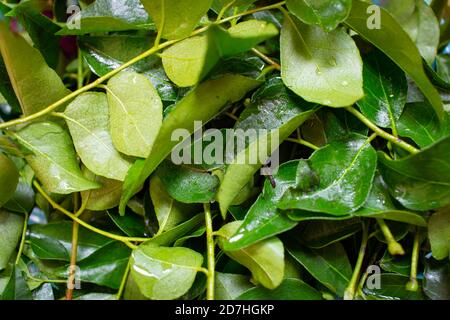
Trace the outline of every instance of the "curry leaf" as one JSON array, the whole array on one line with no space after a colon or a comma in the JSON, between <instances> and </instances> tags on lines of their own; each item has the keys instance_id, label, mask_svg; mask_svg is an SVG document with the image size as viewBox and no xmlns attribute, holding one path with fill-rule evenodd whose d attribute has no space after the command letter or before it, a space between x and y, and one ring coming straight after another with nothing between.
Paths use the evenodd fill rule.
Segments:
<instances>
[{"instance_id":1,"label":"curry leaf","mask_svg":"<svg viewBox=\"0 0 450 320\"><path fill-rule=\"evenodd\" d=\"M117 75L108 82L107 93L109 105L110 121L110 129L113 143L117 150L127 155L145 158L150 152L155 139L162 123L162 102L152 84L145 76L135 73L128 73L124 72Z\"/></svg>"},{"instance_id":2,"label":"curry leaf","mask_svg":"<svg viewBox=\"0 0 450 320\"><path fill-rule=\"evenodd\" d=\"M4 269L7 265L19 241L21 233L23 226L23 219L21 216L2 210L0 213L0 233L3 235L0 239L0 270Z\"/></svg>"},{"instance_id":3,"label":"curry leaf","mask_svg":"<svg viewBox=\"0 0 450 320\"><path fill-rule=\"evenodd\" d=\"M3 172L0 176L0 208L13 196L19 181L19 173L14 163L8 157L1 153L0 154L0 172Z\"/></svg>"},{"instance_id":4,"label":"curry leaf","mask_svg":"<svg viewBox=\"0 0 450 320\"><path fill-rule=\"evenodd\" d=\"M246 291L239 296L236 300L322 300L322 295L315 289L306 283L301 280L297 279L285 279L280 285L279 287L273 290L270 290L263 287L258 287L252 288Z\"/></svg>"},{"instance_id":5,"label":"curry leaf","mask_svg":"<svg viewBox=\"0 0 450 320\"><path fill-rule=\"evenodd\" d=\"M351 0L342 0L336 1L328 0L322 1L300 0L287 0L287 6L290 12L305 23L318 25L326 31L331 31L336 28L338 24L344 21L350 13L352 2Z\"/></svg>"},{"instance_id":6,"label":"curry leaf","mask_svg":"<svg viewBox=\"0 0 450 320\"><path fill-rule=\"evenodd\" d=\"M432 215L429 221L429 236L433 257L438 260L442 260L450 255L450 242L449 244L450 236L450 207L447 206Z\"/></svg>"},{"instance_id":7,"label":"curry leaf","mask_svg":"<svg viewBox=\"0 0 450 320\"><path fill-rule=\"evenodd\" d=\"M283 80L287 87L306 100L333 107L342 107L351 105L364 96L363 90L362 61L355 43L351 37L341 28L327 33L317 26L311 26L301 23L291 16L286 16L281 35L281 51L282 73Z\"/></svg>"},{"instance_id":8,"label":"curry leaf","mask_svg":"<svg viewBox=\"0 0 450 320\"><path fill-rule=\"evenodd\" d=\"M188 248L171 248L159 247L152 244L143 244L133 252L131 262L131 274L140 290L146 297L155 300L161 300L174 299L178 298L187 292L194 282L195 277L203 261L202 255Z\"/></svg>"},{"instance_id":9,"label":"curry leaf","mask_svg":"<svg viewBox=\"0 0 450 320\"><path fill-rule=\"evenodd\" d=\"M225 245L228 240L238 229L242 223L242 221L234 221L236 222L229 223L222 227L217 233L219 237L218 242L219 246L223 249L226 254L234 260L247 267L252 273L254 280L269 289L274 289L279 286L283 279L284 271L284 248L282 243L278 238L274 237L267 239L248 247L242 249L230 251L224 249Z\"/></svg>"},{"instance_id":10,"label":"curry leaf","mask_svg":"<svg viewBox=\"0 0 450 320\"><path fill-rule=\"evenodd\" d=\"M119 203L122 191L122 187L123 183L119 181L110 179L96 175L86 168L83 168L83 173L86 178L92 181L99 183L102 187L98 189L85 191L81 192L82 201L86 203L86 209L96 211L100 211L110 209L116 207Z\"/></svg>"},{"instance_id":11,"label":"curry leaf","mask_svg":"<svg viewBox=\"0 0 450 320\"><path fill-rule=\"evenodd\" d=\"M111 179L123 181L131 164L129 160L123 157L114 147L109 129L110 125L107 97L102 93L86 93L77 97L66 109L63 116L66 121L73 139L77 152L85 166L95 174Z\"/></svg>"},{"instance_id":12,"label":"curry leaf","mask_svg":"<svg viewBox=\"0 0 450 320\"><path fill-rule=\"evenodd\" d=\"M56 193L65 194L98 188L100 185L85 178L82 173L78 165L75 152L69 134L57 124L49 122L39 122L28 126L14 134L15 137L21 145L32 153L26 156L27 161L33 169L39 179L43 184L47 191Z\"/></svg>"}]
</instances>

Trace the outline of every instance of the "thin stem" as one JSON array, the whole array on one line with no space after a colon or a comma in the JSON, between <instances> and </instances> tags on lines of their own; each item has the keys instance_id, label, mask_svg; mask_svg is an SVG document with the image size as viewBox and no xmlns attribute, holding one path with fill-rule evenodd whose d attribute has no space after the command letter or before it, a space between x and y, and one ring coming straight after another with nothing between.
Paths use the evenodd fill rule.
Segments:
<instances>
[{"instance_id":1,"label":"thin stem","mask_svg":"<svg viewBox=\"0 0 450 320\"><path fill-rule=\"evenodd\" d=\"M215 275L215 246L213 234L212 218L209 204L204 204L205 218L206 231L207 249L207 263L208 267L207 282L207 290L206 296L207 300L214 300Z\"/></svg>"},{"instance_id":2,"label":"thin stem","mask_svg":"<svg viewBox=\"0 0 450 320\"><path fill-rule=\"evenodd\" d=\"M410 279L406 286L406 290L416 292L419 288L417 277L418 265L419 255L420 239L420 235L419 230L416 230L414 238L413 250L412 253L411 264Z\"/></svg>"},{"instance_id":3,"label":"thin stem","mask_svg":"<svg viewBox=\"0 0 450 320\"><path fill-rule=\"evenodd\" d=\"M352 107L346 107L345 109L356 117L362 122L379 136L395 144L413 154L420 152L420 150L416 148L402 140L392 135L381 129L373 123L367 118L362 114Z\"/></svg>"},{"instance_id":4,"label":"thin stem","mask_svg":"<svg viewBox=\"0 0 450 320\"><path fill-rule=\"evenodd\" d=\"M77 253L78 245L79 225L77 222L73 222L72 229L71 256L69 270L68 287L66 293L66 300L72 300L75 282L76 273Z\"/></svg>"},{"instance_id":5,"label":"thin stem","mask_svg":"<svg viewBox=\"0 0 450 320\"><path fill-rule=\"evenodd\" d=\"M82 93L86 92L94 88L120 72L143 59L144 59L156 53L161 50L181 41L207 31L211 26L225 23L239 17L249 15L258 12L278 8L285 4L285 0L275 4L250 10L225 18L193 31L189 36L173 40L170 40L156 46L155 46L132 59L101 77L64 97L38 112L28 116L2 123L0 123L0 129L3 129L22 124L30 122L48 114L64 104L75 98Z\"/></svg>"},{"instance_id":6,"label":"thin stem","mask_svg":"<svg viewBox=\"0 0 450 320\"><path fill-rule=\"evenodd\" d=\"M116 298L117 296L117 300L120 300L124 291L127 281L131 266L131 259L129 259L127 265L126 269L122 278L120 286Z\"/></svg>"},{"instance_id":7,"label":"thin stem","mask_svg":"<svg viewBox=\"0 0 450 320\"><path fill-rule=\"evenodd\" d=\"M216 20L219 21L220 21L226 12L226 10L227 10L237 1L235 0L232 1L224 6L220 11L218 15Z\"/></svg>"},{"instance_id":8,"label":"thin stem","mask_svg":"<svg viewBox=\"0 0 450 320\"><path fill-rule=\"evenodd\" d=\"M310 148L314 150L318 150L321 148L313 144L300 138L296 139L297 138L287 138L286 141L287 141L300 144Z\"/></svg>"},{"instance_id":9,"label":"thin stem","mask_svg":"<svg viewBox=\"0 0 450 320\"><path fill-rule=\"evenodd\" d=\"M356 264L350 282L345 291L344 296L344 300L353 300L355 295L356 289L360 275L363 262L365 256L368 239L368 225L362 220L363 228L361 244Z\"/></svg>"},{"instance_id":10,"label":"thin stem","mask_svg":"<svg viewBox=\"0 0 450 320\"><path fill-rule=\"evenodd\" d=\"M266 55L261 52L255 48L254 48L251 50L263 60L267 63L274 67L277 70L281 70L281 68L280 64L279 64Z\"/></svg>"},{"instance_id":11,"label":"thin stem","mask_svg":"<svg viewBox=\"0 0 450 320\"><path fill-rule=\"evenodd\" d=\"M28 223L29 216L28 212L25 212L24 210L25 218L24 216L24 221L21 238L18 252L15 263L17 265L19 262L23 252L26 238L27 227Z\"/></svg>"},{"instance_id":12,"label":"thin stem","mask_svg":"<svg viewBox=\"0 0 450 320\"><path fill-rule=\"evenodd\" d=\"M55 202L42 188L37 181L34 181L33 184L36 188L49 203L55 209L66 215L68 217L77 222L82 226L94 232L115 240L120 241L124 243L128 246L133 249L138 247L135 245L131 244L131 242L144 242L149 240L149 238L131 237L126 237L114 234L97 228L87 223L79 218L75 215L65 209Z\"/></svg>"},{"instance_id":13,"label":"thin stem","mask_svg":"<svg viewBox=\"0 0 450 320\"><path fill-rule=\"evenodd\" d=\"M82 49L78 48L78 61L77 80L77 89L79 89L83 87L84 78L83 69L83 62L81 50Z\"/></svg>"},{"instance_id":14,"label":"thin stem","mask_svg":"<svg viewBox=\"0 0 450 320\"><path fill-rule=\"evenodd\" d=\"M154 43L154 47L158 47L159 46L162 35L164 29L165 21L165 1L161 1L161 18L160 27L158 30L158 32Z\"/></svg>"},{"instance_id":15,"label":"thin stem","mask_svg":"<svg viewBox=\"0 0 450 320\"><path fill-rule=\"evenodd\" d=\"M391 255L403 255L406 253L405 252L401 244L396 241L391 231L386 223L383 219L376 219L379 226L387 242L388 246L388 250Z\"/></svg>"}]
</instances>

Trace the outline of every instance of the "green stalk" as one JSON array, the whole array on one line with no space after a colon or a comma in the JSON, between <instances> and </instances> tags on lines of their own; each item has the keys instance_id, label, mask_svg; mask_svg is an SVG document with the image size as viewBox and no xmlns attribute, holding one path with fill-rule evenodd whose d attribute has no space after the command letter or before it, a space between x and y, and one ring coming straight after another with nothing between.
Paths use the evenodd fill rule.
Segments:
<instances>
[{"instance_id":1,"label":"green stalk","mask_svg":"<svg viewBox=\"0 0 450 320\"><path fill-rule=\"evenodd\" d=\"M409 291L415 292L419 290L419 285L417 279L418 264L419 256L420 238L420 234L418 230L416 230L414 238L413 250L412 253L411 264L410 279L405 288Z\"/></svg>"},{"instance_id":2,"label":"green stalk","mask_svg":"<svg viewBox=\"0 0 450 320\"><path fill-rule=\"evenodd\" d=\"M388 246L388 250L391 255L403 255L406 253L405 252L401 244L396 241L393 235L388 226L383 219L376 219L383 234L387 242Z\"/></svg>"},{"instance_id":3,"label":"green stalk","mask_svg":"<svg viewBox=\"0 0 450 320\"><path fill-rule=\"evenodd\" d=\"M416 148L402 140L392 135L381 129L373 123L367 118L353 107L346 107L345 109L356 117L379 136L391 142L413 154L420 152L420 150Z\"/></svg>"},{"instance_id":4,"label":"green stalk","mask_svg":"<svg viewBox=\"0 0 450 320\"><path fill-rule=\"evenodd\" d=\"M117 300L120 300L124 291L127 281L130 270L131 265L131 261L129 258L126 269L122 278L121 282L117 295L116 294Z\"/></svg>"},{"instance_id":5,"label":"green stalk","mask_svg":"<svg viewBox=\"0 0 450 320\"><path fill-rule=\"evenodd\" d=\"M207 249L207 260L208 270L207 279L206 300L214 300L215 274L215 246L213 233L212 218L210 209L210 205L208 204L204 204L205 218L206 231Z\"/></svg>"},{"instance_id":6,"label":"green stalk","mask_svg":"<svg viewBox=\"0 0 450 320\"><path fill-rule=\"evenodd\" d=\"M363 228L361 244L356 264L350 282L347 287L344 294L344 300L353 300L356 292L359 277L360 277L361 270L365 255L368 241L368 225L362 220L362 228Z\"/></svg>"}]
</instances>

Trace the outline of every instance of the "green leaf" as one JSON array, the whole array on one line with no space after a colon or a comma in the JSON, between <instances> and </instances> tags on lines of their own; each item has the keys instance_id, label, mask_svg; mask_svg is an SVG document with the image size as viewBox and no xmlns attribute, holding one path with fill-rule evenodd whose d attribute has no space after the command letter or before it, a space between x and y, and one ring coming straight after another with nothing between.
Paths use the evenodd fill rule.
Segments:
<instances>
[{"instance_id":1,"label":"green leaf","mask_svg":"<svg viewBox=\"0 0 450 320\"><path fill-rule=\"evenodd\" d=\"M3 22L0 22L0 49L11 83L24 115L29 115L37 112L66 96L70 92L65 86L55 71L48 67L44 59L38 50L30 46L25 39L18 35L14 35ZM45 92L45 94L40 93Z\"/></svg>"},{"instance_id":2,"label":"green leaf","mask_svg":"<svg viewBox=\"0 0 450 320\"><path fill-rule=\"evenodd\" d=\"M411 266L411 251L403 256L394 256L390 255L387 249L380 261L380 266L384 271L394 273L408 277L410 276Z\"/></svg>"},{"instance_id":3,"label":"green leaf","mask_svg":"<svg viewBox=\"0 0 450 320\"><path fill-rule=\"evenodd\" d=\"M60 38L54 34L62 29L55 23L47 17L40 13L45 10L46 3L40 0L30 0L28 1L22 1L9 12L7 16L13 16L19 18L21 23L24 27L32 40L35 48L37 48L41 53L49 66L55 70L58 65L60 54Z\"/></svg>"},{"instance_id":4,"label":"green leaf","mask_svg":"<svg viewBox=\"0 0 450 320\"><path fill-rule=\"evenodd\" d=\"M100 185L85 178L82 173L78 165L75 152L69 134L58 125L50 122L42 122L29 125L23 129L14 134L15 137L21 145L32 153L26 156L27 161L46 190L53 193L65 194L98 188Z\"/></svg>"},{"instance_id":5,"label":"green leaf","mask_svg":"<svg viewBox=\"0 0 450 320\"><path fill-rule=\"evenodd\" d=\"M0 207L1 207L10 200L14 193L17 187L19 180L19 173L13 161L9 159L6 155L0 153Z\"/></svg>"},{"instance_id":6,"label":"green leaf","mask_svg":"<svg viewBox=\"0 0 450 320\"><path fill-rule=\"evenodd\" d=\"M19 177L19 182L16 189L14 193L10 199L6 204L5 202L4 208L10 211L18 213L29 213L33 208L35 204L35 193L33 189L29 184L23 177Z\"/></svg>"},{"instance_id":7,"label":"green leaf","mask_svg":"<svg viewBox=\"0 0 450 320\"><path fill-rule=\"evenodd\" d=\"M126 204L131 197L138 191L140 187L147 178L170 153L171 151L180 141L171 141L172 132L176 129L186 129L191 135L194 130L194 121L202 121L204 125L222 111L224 106L229 103L238 101L244 97L247 92L257 87L261 82L252 79L237 75L227 75L220 78L207 81L203 83L190 92L181 100L175 105L173 111L170 112L165 119L153 147L152 151L145 161L137 161L131 168L124 185L123 193L120 205L120 212L124 213Z\"/></svg>"},{"instance_id":8,"label":"green leaf","mask_svg":"<svg viewBox=\"0 0 450 320\"><path fill-rule=\"evenodd\" d=\"M97 0L85 8L74 14L63 29L56 34L61 35L81 35L89 33L99 33L116 31L135 30L153 30L156 28L139 0ZM77 25L77 20L79 23L79 28Z\"/></svg>"},{"instance_id":9,"label":"green leaf","mask_svg":"<svg viewBox=\"0 0 450 320\"><path fill-rule=\"evenodd\" d=\"M0 234L2 235L0 239L0 270L4 269L7 265L19 242L22 232L24 220L21 216L5 211L0 211Z\"/></svg>"},{"instance_id":10,"label":"green leaf","mask_svg":"<svg viewBox=\"0 0 450 320\"><path fill-rule=\"evenodd\" d=\"M150 37L133 35L113 35L109 36L83 36L78 38L78 44L82 52L84 58L91 70L98 76L103 76L109 72L117 68L126 62L134 58L143 52L150 49L152 40ZM171 83L164 71L161 60L158 56L154 55L145 58L125 69L127 71L140 73L148 77L159 94L162 100L169 101L175 101L177 98L177 89L175 85Z\"/></svg>"},{"instance_id":11,"label":"green leaf","mask_svg":"<svg viewBox=\"0 0 450 320\"><path fill-rule=\"evenodd\" d=\"M79 276L82 282L87 282L115 289L119 288L129 260L131 250L126 245L121 242L116 241L112 241L89 256L82 260L77 262L77 265L80 269L77 275ZM54 275L61 277L68 278L68 266L57 269Z\"/></svg>"},{"instance_id":12,"label":"green leaf","mask_svg":"<svg viewBox=\"0 0 450 320\"><path fill-rule=\"evenodd\" d=\"M69 262L71 255L72 233L72 223L67 221L61 221L59 222L54 222L44 225L34 225L30 226L27 238L30 242L31 247L33 251L40 259L49 260L56 260ZM84 228L80 228L79 231L77 256L77 260L80 261L88 257L113 241L110 239L96 233L91 232Z\"/></svg>"},{"instance_id":13,"label":"green leaf","mask_svg":"<svg viewBox=\"0 0 450 320\"><path fill-rule=\"evenodd\" d=\"M110 119L110 129L113 143L117 150L127 155L145 158L150 152L159 130L162 124L162 112L163 106L161 100L151 82L143 75L132 72L122 72L110 79L107 87L107 91Z\"/></svg>"},{"instance_id":14,"label":"green leaf","mask_svg":"<svg viewBox=\"0 0 450 320\"><path fill-rule=\"evenodd\" d=\"M308 221L301 225L301 229L299 229L299 234L298 239L309 248L320 249L342 240L350 237L361 230L361 224L359 219L349 219L342 221L330 221L324 220L312 221Z\"/></svg>"},{"instance_id":15,"label":"green leaf","mask_svg":"<svg viewBox=\"0 0 450 320\"><path fill-rule=\"evenodd\" d=\"M283 164L279 167L278 171L273 177L276 186L273 188L269 180L265 181L263 194L259 196L255 203L251 206L246 215L242 224L233 236L225 243L224 248L227 250L237 250L243 248L291 229L297 225L297 222L290 220L285 213L278 209L275 203L288 187L295 184L295 177L298 164L298 161L290 161Z\"/></svg>"},{"instance_id":16,"label":"green leaf","mask_svg":"<svg viewBox=\"0 0 450 320\"><path fill-rule=\"evenodd\" d=\"M352 1L350 0L323 0L319 1L303 0L287 0L287 6L290 12L305 23L310 24L318 25L323 29L328 32L333 30L348 17L351 9Z\"/></svg>"},{"instance_id":17,"label":"green leaf","mask_svg":"<svg viewBox=\"0 0 450 320\"><path fill-rule=\"evenodd\" d=\"M331 291L342 297L352 276L352 269L346 253L343 246L339 243L335 243L322 249L309 249L300 245L296 241L289 240L287 243L287 250L302 266L306 268L311 275Z\"/></svg>"},{"instance_id":18,"label":"green leaf","mask_svg":"<svg viewBox=\"0 0 450 320\"><path fill-rule=\"evenodd\" d=\"M258 243L242 249L230 251L225 250L225 245L228 240L238 229L242 223L242 221L235 221L225 225L215 233L219 236L218 241L219 247L231 258L249 269L252 273L253 279L258 283L269 289L274 289L279 286L283 279L284 273L284 248L282 243L278 238L274 237L261 241Z\"/></svg>"},{"instance_id":19,"label":"green leaf","mask_svg":"<svg viewBox=\"0 0 450 320\"><path fill-rule=\"evenodd\" d=\"M317 26L309 26L300 22L291 16L287 16L281 32L281 54L282 78L287 87L306 100L333 107L342 107L351 105L364 96L363 88L362 61L355 43L351 37L341 28L327 33Z\"/></svg>"},{"instance_id":20,"label":"green leaf","mask_svg":"<svg viewBox=\"0 0 450 320\"><path fill-rule=\"evenodd\" d=\"M101 188L92 190L85 191L81 192L81 195L83 203L87 203L86 205L86 209L96 211L101 211L109 209L116 207L119 203L122 192L122 187L123 183L119 181L106 178L96 175L87 168L83 167L83 174L88 180L93 181L101 185Z\"/></svg>"},{"instance_id":21,"label":"green leaf","mask_svg":"<svg viewBox=\"0 0 450 320\"><path fill-rule=\"evenodd\" d=\"M131 165L130 161L122 156L114 147L109 129L110 124L107 99L106 94L90 92L79 95L66 109L63 116L67 123L77 151L83 163L89 170L98 175L111 179L123 181Z\"/></svg>"},{"instance_id":22,"label":"green leaf","mask_svg":"<svg viewBox=\"0 0 450 320\"><path fill-rule=\"evenodd\" d=\"M354 135L349 139L338 141L334 141L325 147L313 153L308 161L301 161L298 166L297 187L287 190L277 206L282 209L298 209L325 213L338 216L346 215L359 209L364 203L370 191L375 173L377 160L376 153L366 138L358 135ZM308 180L317 175L319 183L314 183L310 186Z\"/></svg>"},{"instance_id":23,"label":"green leaf","mask_svg":"<svg viewBox=\"0 0 450 320\"><path fill-rule=\"evenodd\" d=\"M217 272L215 274L215 299L220 300L235 300L243 293L254 286L250 282L248 276L238 274L234 274Z\"/></svg>"},{"instance_id":24,"label":"green leaf","mask_svg":"<svg viewBox=\"0 0 450 320\"><path fill-rule=\"evenodd\" d=\"M14 89L12 85L5 65L2 57L0 53L0 94L2 95L4 102L1 103L7 102L12 109L15 113L19 113L21 109L20 103L19 102L15 94Z\"/></svg>"},{"instance_id":25,"label":"green leaf","mask_svg":"<svg viewBox=\"0 0 450 320\"><path fill-rule=\"evenodd\" d=\"M207 172L201 172L182 165L175 165L169 161L164 161L159 167L155 174L160 178L165 189L171 197L180 202L185 203L209 203L214 198L220 182L218 177Z\"/></svg>"},{"instance_id":26,"label":"green leaf","mask_svg":"<svg viewBox=\"0 0 450 320\"><path fill-rule=\"evenodd\" d=\"M420 289L416 292L408 291L406 289L406 285L409 279L409 278L400 275L392 274L381 274L380 276L381 288L368 288L367 285L363 288L363 293L365 298L371 300L423 300L423 295Z\"/></svg>"},{"instance_id":27,"label":"green leaf","mask_svg":"<svg viewBox=\"0 0 450 320\"><path fill-rule=\"evenodd\" d=\"M251 104L244 110L235 126L235 134L233 138L246 144L244 148L238 146L233 154L226 154L231 160L227 168L216 196L222 214L225 218L229 206L253 176L282 142L287 138L307 119L314 114L316 106L306 102L296 96L284 86L280 78L276 77L270 80L253 95ZM258 155L258 159L254 159L254 155ZM251 136L252 131L256 134ZM245 133L251 135L246 137Z\"/></svg>"},{"instance_id":28,"label":"green leaf","mask_svg":"<svg viewBox=\"0 0 450 320\"><path fill-rule=\"evenodd\" d=\"M405 207L412 210L425 211L442 207L450 202L450 171L448 167L448 160L450 157L450 137L447 137L424 149L418 153L399 160L390 160L386 154L379 152L379 168L392 196Z\"/></svg>"},{"instance_id":29,"label":"green leaf","mask_svg":"<svg viewBox=\"0 0 450 320\"><path fill-rule=\"evenodd\" d=\"M443 105L438 92L433 86L426 75L423 68L420 54L415 45L408 35L402 28L400 24L384 9L380 9L380 29L373 28L373 29L368 28L367 24L368 20L360 17L374 18L367 15L370 10L371 3L355 0L353 3L351 12L345 23L362 37L370 42L382 51L410 76L422 91L433 107L441 121L444 113Z\"/></svg>"},{"instance_id":30,"label":"green leaf","mask_svg":"<svg viewBox=\"0 0 450 320\"><path fill-rule=\"evenodd\" d=\"M120 216L116 210L108 210L107 213L117 227L124 232L127 236L134 237L141 237L145 236L146 232L146 228L145 223L143 218L136 215L130 215Z\"/></svg>"},{"instance_id":31,"label":"green leaf","mask_svg":"<svg viewBox=\"0 0 450 320\"><path fill-rule=\"evenodd\" d=\"M158 235L165 231L172 229L192 216L192 208L175 200L168 194L164 185L157 174L150 179L150 193L152 202L159 225Z\"/></svg>"},{"instance_id":32,"label":"green leaf","mask_svg":"<svg viewBox=\"0 0 450 320\"><path fill-rule=\"evenodd\" d=\"M430 299L435 300L450 300L450 264L448 261L438 262L430 258L431 259L426 259L425 264L424 276L423 285L423 291Z\"/></svg>"},{"instance_id":33,"label":"green leaf","mask_svg":"<svg viewBox=\"0 0 450 320\"><path fill-rule=\"evenodd\" d=\"M405 107L404 111L397 124L398 131L399 135L410 138L419 146L423 148L428 146L436 142L442 137L450 135L450 119L448 115L445 116L447 124L439 125L439 120L428 102L416 102L414 103L408 103Z\"/></svg>"},{"instance_id":34,"label":"green leaf","mask_svg":"<svg viewBox=\"0 0 450 320\"><path fill-rule=\"evenodd\" d=\"M280 286L273 290L267 289L263 287L257 287L249 289L239 296L236 300L322 300L322 296L319 291L302 281L298 279L285 279L280 285Z\"/></svg>"},{"instance_id":35,"label":"green leaf","mask_svg":"<svg viewBox=\"0 0 450 320\"><path fill-rule=\"evenodd\" d=\"M131 275L142 293L148 298L155 300L171 300L179 298L189 290L194 282L197 273L203 262L203 256L200 254L188 248L171 248L159 247L152 244L143 244L134 250L131 259Z\"/></svg>"},{"instance_id":36,"label":"green leaf","mask_svg":"<svg viewBox=\"0 0 450 320\"><path fill-rule=\"evenodd\" d=\"M146 10L150 15L157 26L162 32L162 38L167 39L177 39L187 37L195 28L200 20L207 12L211 6L213 0L205 0L201 1L193 0L141 0Z\"/></svg>"},{"instance_id":37,"label":"green leaf","mask_svg":"<svg viewBox=\"0 0 450 320\"><path fill-rule=\"evenodd\" d=\"M444 259L450 255L450 207L448 206L431 215L429 220L428 229L428 236L430 241L433 257L438 260Z\"/></svg>"},{"instance_id":38,"label":"green leaf","mask_svg":"<svg viewBox=\"0 0 450 320\"><path fill-rule=\"evenodd\" d=\"M364 98L358 101L358 105L364 115L379 126L386 128L392 128L396 130L398 120L402 114L406 102L407 90L407 82L403 71L381 52L377 51L367 55L364 59L364 88L365 94Z\"/></svg>"},{"instance_id":39,"label":"green leaf","mask_svg":"<svg viewBox=\"0 0 450 320\"><path fill-rule=\"evenodd\" d=\"M215 26L204 34L186 39L172 46L164 51L162 55L162 60L164 68L169 78L176 84L181 87L187 87L192 86L200 82L213 68L218 63L221 58L225 58L248 51L261 42L278 35L278 29L272 24L264 21L250 20L238 24L227 30L222 29L221 27Z\"/></svg>"}]
</instances>

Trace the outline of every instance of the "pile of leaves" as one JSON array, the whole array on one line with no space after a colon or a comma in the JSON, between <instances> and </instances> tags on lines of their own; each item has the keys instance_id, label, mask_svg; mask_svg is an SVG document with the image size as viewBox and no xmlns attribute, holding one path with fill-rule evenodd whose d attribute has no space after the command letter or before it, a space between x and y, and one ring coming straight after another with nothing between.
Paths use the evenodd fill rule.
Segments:
<instances>
[{"instance_id":1,"label":"pile of leaves","mask_svg":"<svg viewBox=\"0 0 450 320\"><path fill-rule=\"evenodd\" d=\"M448 1L397 0L385 1L337 0L308 1L202 0L115 0L77 1L0 1L0 299L450 299L450 125L448 104L450 100L450 34ZM172 134L181 128L195 137L186 148L206 153L213 139L198 139L198 121L205 138L208 129L263 129L227 162L195 160L190 164L176 164L170 155L181 141ZM239 163L243 156L253 154L258 141L274 141L269 151L279 155L279 167L269 175L260 174L270 168L269 155L256 164Z\"/></svg>"}]
</instances>

